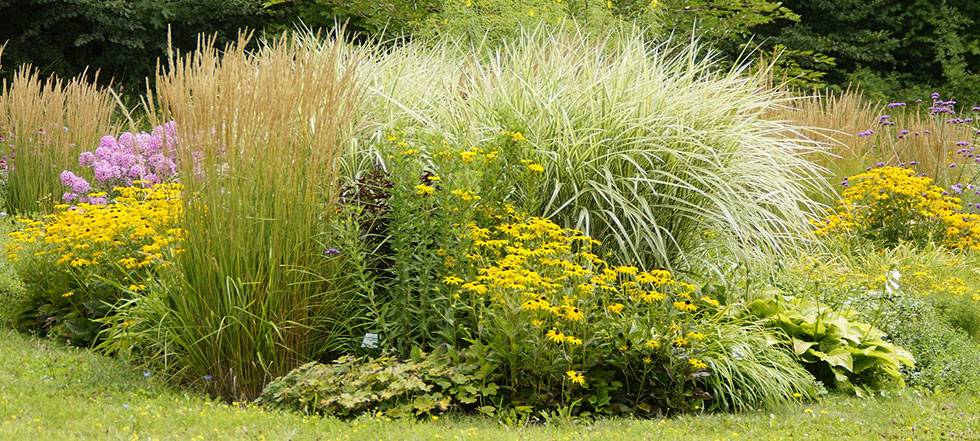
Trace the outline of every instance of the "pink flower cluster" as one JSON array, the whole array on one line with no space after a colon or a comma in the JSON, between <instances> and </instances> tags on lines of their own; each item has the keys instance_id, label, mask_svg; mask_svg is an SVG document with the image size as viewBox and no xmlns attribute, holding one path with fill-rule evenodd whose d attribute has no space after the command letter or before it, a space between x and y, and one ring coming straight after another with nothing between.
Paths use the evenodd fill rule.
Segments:
<instances>
[{"instance_id":1,"label":"pink flower cluster","mask_svg":"<svg viewBox=\"0 0 980 441\"><path fill-rule=\"evenodd\" d=\"M93 151L83 152L79 158L79 165L92 170L94 177L94 184L68 170L62 172L60 176L62 184L67 187L63 197L64 202L85 202L95 204L104 204L108 200L104 197L91 197L87 195L94 190L109 194L115 186L130 186L136 181L145 181L148 186L172 179L176 174L175 151L177 142L175 128L175 124L172 120L164 125L155 127L151 133L124 133L117 138L109 135L103 137L98 148Z\"/></svg>"}]
</instances>

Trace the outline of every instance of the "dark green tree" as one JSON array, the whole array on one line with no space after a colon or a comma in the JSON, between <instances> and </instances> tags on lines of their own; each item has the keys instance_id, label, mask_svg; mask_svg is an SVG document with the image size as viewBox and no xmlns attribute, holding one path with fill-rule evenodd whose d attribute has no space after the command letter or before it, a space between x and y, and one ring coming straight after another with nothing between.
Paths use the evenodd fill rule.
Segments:
<instances>
[{"instance_id":1,"label":"dark green tree","mask_svg":"<svg viewBox=\"0 0 980 441\"><path fill-rule=\"evenodd\" d=\"M169 28L175 48L185 51L196 47L198 33L215 34L221 41L236 38L239 28L264 26L270 16L259 0L0 0L0 44L7 42L2 61L3 67L0 75L7 76L22 63L33 64L46 74L73 76L87 69L101 71L100 79L105 82L111 81L124 92L136 93L142 91L145 77L153 75L157 60L166 56Z\"/></svg>"},{"instance_id":2,"label":"dark green tree","mask_svg":"<svg viewBox=\"0 0 980 441\"><path fill-rule=\"evenodd\" d=\"M879 98L915 99L935 89L944 92L944 97L955 97L965 102L980 103L980 19L980 1L972 0L785 0L785 5L800 16L800 21L786 25L763 27L760 31L769 38L793 48L824 53L836 58L836 66L828 71L827 80L842 87L859 80L866 92Z\"/></svg>"}]
</instances>

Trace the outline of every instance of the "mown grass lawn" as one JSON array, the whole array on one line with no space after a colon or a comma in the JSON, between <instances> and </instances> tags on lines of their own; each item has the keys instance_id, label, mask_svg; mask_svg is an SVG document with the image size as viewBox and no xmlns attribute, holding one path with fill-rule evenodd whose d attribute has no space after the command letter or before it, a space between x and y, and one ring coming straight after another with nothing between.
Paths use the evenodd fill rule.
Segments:
<instances>
[{"instance_id":1,"label":"mown grass lawn","mask_svg":"<svg viewBox=\"0 0 980 441\"><path fill-rule=\"evenodd\" d=\"M792 406L777 411L736 415L705 415L656 420L604 420L589 424L564 423L545 426L505 427L490 419L473 417L443 418L433 422L385 421L365 418L351 422L228 405L165 386L161 381L111 358L2 330L0 334L0 440L117 439L121 440L302 439L471 439L572 440L601 439L624 440L659 439L741 439L746 440L769 439L980 439L980 396L925 395L911 391L872 401L833 396L817 404Z\"/></svg>"}]
</instances>

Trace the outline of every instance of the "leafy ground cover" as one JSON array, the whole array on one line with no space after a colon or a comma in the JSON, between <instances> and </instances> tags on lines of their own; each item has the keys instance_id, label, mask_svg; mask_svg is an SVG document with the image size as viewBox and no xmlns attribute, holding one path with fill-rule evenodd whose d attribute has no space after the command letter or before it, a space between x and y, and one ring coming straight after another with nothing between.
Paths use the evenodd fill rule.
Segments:
<instances>
[{"instance_id":1,"label":"leafy ground cover","mask_svg":"<svg viewBox=\"0 0 980 441\"><path fill-rule=\"evenodd\" d=\"M9 331L0 331L0 439L12 440L31 439L183 439L289 439L549 439L623 439L748 439L980 439L980 400L970 395L927 395L912 391L869 400L835 396L814 405L789 405L770 412L700 415L648 420L610 419L587 424L561 421L546 425L504 426L491 419L478 417L444 417L434 421L396 420L392 421L363 417L350 422L220 403L190 392L176 390L164 385L152 373L140 372L118 360Z\"/></svg>"}]
</instances>

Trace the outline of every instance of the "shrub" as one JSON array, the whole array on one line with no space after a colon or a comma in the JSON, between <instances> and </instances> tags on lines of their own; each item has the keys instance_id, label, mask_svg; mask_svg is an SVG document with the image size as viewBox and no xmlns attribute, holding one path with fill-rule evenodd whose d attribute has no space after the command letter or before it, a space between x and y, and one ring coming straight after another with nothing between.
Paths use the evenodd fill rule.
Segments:
<instances>
[{"instance_id":1,"label":"shrub","mask_svg":"<svg viewBox=\"0 0 980 441\"><path fill-rule=\"evenodd\" d=\"M852 177L845 181L846 188L836 214L830 215L823 223L819 223L817 233L824 235L837 232L852 232L862 237L886 246L894 246L905 240L922 246L933 240L939 240L954 248L970 250L980 248L980 215L964 212L961 200L957 197L949 195L941 188L932 184L932 178L916 174L912 169L889 166L882 166Z\"/></svg>"},{"instance_id":2,"label":"shrub","mask_svg":"<svg viewBox=\"0 0 980 441\"><path fill-rule=\"evenodd\" d=\"M257 396L266 382L330 351L326 342L348 314L347 290L340 287L336 260L328 250L323 232L336 211L337 157L347 147L361 90L355 79L356 64L344 42L331 39L317 48L291 38L267 42L255 51L246 51L248 42L245 38L221 51L208 43L193 53L171 59L157 77L155 93L148 99L153 117L177 122L177 137L185 148L178 149L179 177L185 188L183 227L187 232L184 250L176 262L179 272L176 283L166 287L165 302L170 312L157 325L157 334L171 339L167 347L177 381L193 381L210 375L207 391L228 399L249 399Z\"/></svg>"},{"instance_id":3,"label":"shrub","mask_svg":"<svg viewBox=\"0 0 980 441\"><path fill-rule=\"evenodd\" d=\"M980 370L975 369L980 361L980 345L961 328L951 324L943 312L937 311L928 299L909 293L875 305L875 309L867 314L874 324L887 333L890 339L915 355L916 365L905 372L910 385L938 391L953 391L980 392ZM974 307L975 319L980 317Z\"/></svg>"},{"instance_id":4,"label":"shrub","mask_svg":"<svg viewBox=\"0 0 980 441\"><path fill-rule=\"evenodd\" d=\"M364 413L395 418L413 416L435 415L443 412L489 406L498 387L488 380L494 367L481 360L470 360L443 350L428 354L417 352L411 359L402 361L390 356L371 358L342 357L329 364L309 363L268 384L259 399L259 403L293 409L308 413L318 413L350 419Z\"/></svg>"},{"instance_id":5,"label":"shrub","mask_svg":"<svg viewBox=\"0 0 980 441\"><path fill-rule=\"evenodd\" d=\"M884 340L885 334L869 324L855 321L853 314L846 311L836 311L830 307L816 302L797 298L780 298L775 295L753 300L748 307L755 316L769 320L770 325L782 330L792 339L792 349L799 356L816 378L828 386L862 395L864 390L877 390L892 384L904 385L901 369L905 366L913 366L915 361L912 355L902 348Z\"/></svg>"},{"instance_id":6,"label":"shrub","mask_svg":"<svg viewBox=\"0 0 980 441\"><path fill-rule=\"evenodd\" d=\"M177 226L181 213L179 184L161 184L150 187L120 187L115 189L117 196L104 206L83 203L70 207L61 204L56 212L39 220L21 219L25 227L11 233L8 254L29 295L19 307L18 328L59 336L79 345L89 345L96 341L100 326L92 320L106 316L116 302L145 289L147 281L153 277L158 267L167 266L184 234ZM90 197L105 197L104 192Z\"/></svg>"},{"instance_id":7,"label":"shrub","mask_svg":"<svg viewBox=\"0 0 980 441\"><path fill-rule=\"evenodd\" d=\"M59 202L62 188L59 178L61 172L74 166L74 161L85 147L97 144L102 134L115 132L112 119L115 103L108 91L90 83L86 77L78 77L66 82L56 77L42 78L36 69L27 66L18 70L10 82L4 80L0 96L0 133L6 139L0 143L6 167L5 192L6 211L13 214L28 215L38 212L46 212Z\"/></svg>"},{"instance_id":8,"label":"shrub","mask_svg":"<svg viewBox=\"0 0 980 441\"><path fill-rule=\"evenodd\" d=\"M646 33L665 33L660 24L662 9L655 5L631 0L617 0L606 2L556 2L549 0L516 1L512 0L444 0L438 10L420 20L414 27L414 35L426 38L449 37L477 45L499 45L518 37L524 29L532 29L546 25L554 26L564 22L574 21L584 32L600 34L616 28L628 28L635 25L643 26Z\"/></svg>"},{"instance_id":9,"label":"shrub","mask_svg":"<svg viewBox=\"0 0 980 441\"><path fill-rule=\"evenodd\" d=\"M372 76L369 120L382 126L416 124L444 134L457 145L474 145L505 130L520 131L546 168L537 206L529 212L552 218L562 225L577 228L607 243L618 261L636 263L644 267L679 267L707 265L706 250L747 259L793 251L806 234L815 205L805 194L809 185L819 186L819 169L802 155L817 149L812 143L784 136L796 127L765 120L764 112L776 104L776 95L764 91L740 69L717 73L712 55L701 55L700 47L655 46L634 31L611 32L601 39L590 39L570 26L557 31L541 28L526 32L486 57L477 50L461 52L448 40L429 50L412 44L373 62L378 70Z\"/></svg>"}]
</instances>

